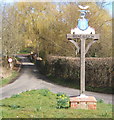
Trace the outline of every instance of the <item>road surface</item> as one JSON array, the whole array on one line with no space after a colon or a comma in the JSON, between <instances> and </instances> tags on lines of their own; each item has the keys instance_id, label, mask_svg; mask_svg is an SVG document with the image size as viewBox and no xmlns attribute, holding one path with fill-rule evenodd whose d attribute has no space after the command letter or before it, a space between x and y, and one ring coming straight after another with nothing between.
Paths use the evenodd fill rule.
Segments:
<instances>
[{"instance_id":1,"label":"road surface","mask_svg":"<svg viewBox=\"0 0 114 120\"><path fill-rule=\"evenodd\" d=\"M29 62L27 58L25 57L21 57L23 60L22 67L23 65L22 73L18 79L12 83L5 86L1 88L0 89L0 99L3 99L11 97L13 95L18 94L25 91L36 89L48 89L53 92L56 93L61 92L65 93L70 96L75 96L79 95L80 91L79 90L66 87L65 87L58 85L52 83L47 80L47 78L40 74L38 72L33 63ZM91 92L86 91L85 94L89 96L93 96L97 99L104 99L102 100L106 103L108 103L112 104L112 94L106 94Z\"/></svg>"}]
</instances>

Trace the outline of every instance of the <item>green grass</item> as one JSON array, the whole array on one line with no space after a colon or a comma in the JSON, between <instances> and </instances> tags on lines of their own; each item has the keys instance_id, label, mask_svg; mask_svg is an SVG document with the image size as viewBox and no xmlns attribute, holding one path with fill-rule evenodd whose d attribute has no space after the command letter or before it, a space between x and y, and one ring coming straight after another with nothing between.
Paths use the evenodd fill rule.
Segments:
<instances>
[{"instance_id":1,"label":"green grass","mask_svg":"<svg viewBox=\"0 0 114 120\"><path fill-rule=\"evenodd\" d=\"M5 99L0 101L1 102L0 107L1 110L2 108L1 117L4 118L112 118L112 105L110 104L105 104L102 102L98 102L97 104L97 108L96 110L92 110L70 109L72 108L64 109L57 109L57 104L56 106L57 100L57 95L53 93L48 90L41 89L43 90L35 90L24 92L18 95L14 95L10 98Z\"/></svg>"},{"instance_id":2,"label":"green grass","mask_svg":"<svg viewBox=\"0 0 114 120\"><path fill-rule=\"evenodd\" d=\"M16 71L12 71L12 72L11 76L10 76L6 78L2 78L0 81L0 87L4 86L9 83L18 76L19 73Z\"/></svg>"}]
</instances>

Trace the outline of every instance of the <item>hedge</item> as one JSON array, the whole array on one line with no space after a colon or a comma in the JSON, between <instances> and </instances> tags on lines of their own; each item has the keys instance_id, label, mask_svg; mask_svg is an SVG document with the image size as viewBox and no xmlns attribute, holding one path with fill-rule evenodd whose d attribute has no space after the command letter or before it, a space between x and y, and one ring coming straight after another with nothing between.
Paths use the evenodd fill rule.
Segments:
<instances>
[{"instance_id":1,"label":"hedge","mask_svg":"<svg viewBox=\"0 0 114 120\"><path fill-rule=\"evenodd\" d=\"M58 78L65 79L70 82L74 82L79 83L80 79L80 58L65 57L57 56L48 56L46 61L37 61L36 63L38 67L40 72L46 75L52 75L54 77ZM86 58L86 86L95 87L111 87L112 85L112 58Z\"/></svg>"}]
</instances>

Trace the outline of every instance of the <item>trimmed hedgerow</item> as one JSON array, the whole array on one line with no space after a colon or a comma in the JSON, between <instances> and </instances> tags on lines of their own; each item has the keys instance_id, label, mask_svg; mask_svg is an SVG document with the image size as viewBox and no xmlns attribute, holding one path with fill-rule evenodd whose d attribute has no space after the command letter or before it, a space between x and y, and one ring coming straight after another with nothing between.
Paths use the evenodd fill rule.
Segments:
<instances>
[{"instance_id":1,"label":"trimmed hedgerow","mask_svg":"<svg viewBox=\"0 0 114 120\"><path fill-rule=\"evenodd\" d=\"M47 60L45 62L43 61L37 61L38 64L37 64L40 71L41 72L46 74L47 75L51 75L56 78L66 79L66 81L79 83L80 79L80 58L65 57L57 56L48 56ZM95 87L111 87L112 75L112 59L110 58L86 58L86 86Z\"/></svg>"}]
</instances>

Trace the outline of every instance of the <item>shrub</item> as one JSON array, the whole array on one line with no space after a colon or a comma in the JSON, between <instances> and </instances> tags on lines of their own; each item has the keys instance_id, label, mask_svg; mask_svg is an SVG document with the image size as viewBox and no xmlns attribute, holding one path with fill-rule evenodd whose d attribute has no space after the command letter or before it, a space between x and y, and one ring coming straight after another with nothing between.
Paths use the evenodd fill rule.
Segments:
<instances>
[{"instance_id":1,"label":"shrub","mask_svg":"<svg viewBox=\"0 0 114 120\"><path fill-rule=\"evenodd\" d=\"M68 96L66 94L62 93L58 93L57 96L57 107L58 109L63 108L69 108L70 105L69 102L70 101Z\"/></svg>"},{"instance_id":2,"label":"shrub","mask_svg":"<svg viewBox=\"0 0 114 120\"><path fill-rule=\"evenodd\" d=\"M96 101L99 103L104 103L103 99L100 99Z\"/></svg>"},{"instance_id":3,"label":"shrub","mask_svg":"<svg viewBox=\"0 0 114 120\"><path fill-rule=\"evenodd\" d=\"M0 106L4 107L8 107L12 109L16 109L25 108L20 106L21 105L16 105L14 104L12 105L0 104Z\"/></svg>"},{"instance_id":4,"label":"shrub","mask_svg":"<svg viewBox=\"0 0 114 120\"><path fill-rule=\"evenodd\" d=\"M18 109L23 108L21 106L17 105L10 105L9 107L13 109Z\"/></svg>"},{"instance_id":5,"label":"shrub","mask_svg":"<svg viewBox=\"0 0 114 120\"><path fill-rule=\"evenodd\" d=\"M41 110L41 106L37 106L36 109L37 112Z\"/></svg>"},{"instance_id":6,"label":"shrub","mask_svg":"<svg viewBox=\"0 0 114 120\"><path fill-rule=\"evenodd\" d=\"M71 83L80 83L80 58L65 57L57 56L48 56L46 61L44 62L39 62L38 66L40 66L39 69L40 72L41 70L41 73L52 76L53 77L64 79L67 81L69 81ZM107 89L112 87L112 70L113 72L112 63L112 59L110 58L86 58L86 87L99 88L107 88Z\"/></svg>"},{"instance_id":7,"label":"shrub","mask_svg":"<svg viewBox=\"0 0 114 120\"><path fill-rule=\"evenodd\" d=\"M16 95L12 95L12 98L16 98L22 96L18 94L14 94Z\"/></svg>"}]
</instances>

